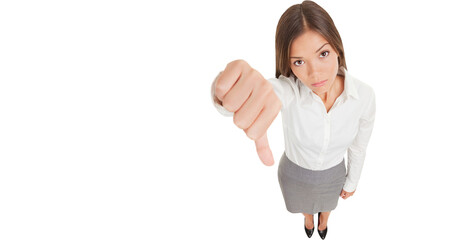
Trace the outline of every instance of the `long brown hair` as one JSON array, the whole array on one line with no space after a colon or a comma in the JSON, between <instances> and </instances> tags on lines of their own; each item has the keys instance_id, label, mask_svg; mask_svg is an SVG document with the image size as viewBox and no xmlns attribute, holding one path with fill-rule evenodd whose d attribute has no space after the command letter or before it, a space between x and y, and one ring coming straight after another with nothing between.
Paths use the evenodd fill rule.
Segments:
<instances>
[{"instance_id":1,"label":"long brown hair","mask_svg":"<svg viewBox=\"0 0 449 240\"><path fill-rule=\"evenodd\" d=\"M290 7L285 11L279 20L276 31L275 43L276 53L276 78L278 78L281 74L287 77L294 75L291 70L289 57L291 45L294 39L304 33L305 31L312 30L322 35L337 52L338 56L339 69L342 65L347 70L345 59L343 44L338 31L330 15L320 6L314 2L309 0L305 0L301 4L297 4Z\"/></svg>"}]
</instances>

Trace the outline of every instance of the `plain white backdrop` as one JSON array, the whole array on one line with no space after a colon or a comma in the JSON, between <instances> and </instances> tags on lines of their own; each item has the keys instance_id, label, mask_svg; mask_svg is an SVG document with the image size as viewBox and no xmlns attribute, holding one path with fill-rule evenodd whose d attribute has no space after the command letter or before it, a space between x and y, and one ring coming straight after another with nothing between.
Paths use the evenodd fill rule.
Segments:
<instances>
[{"instance_id":1,"label":"plain white backdrop","mask_svg":"<svg viewBox=\"0 0 449 240\"><path fill-rule=\"evenodd\" d=\"M268 168L259 161L253 141L227 117L220 115L210 101L210 83L229 61L243 59L267 78L275 76L275 32L278 20L286 9L298 1L1 1L0 6L0 239L306 239L303 214L291 214L285 207L277 177L277 167L284 148L281 114L276 119L267 133L276 164ZM442 1L317 1L333 18L342 38L349 72L375 89L377 98L376 121L360 181L355 195L345 200L340 197L338 207L330 214L327 239L420 239L445 236L448 195L448 81L448 14ZM312 238L320 239L316 231Z\"/></svg>"}]
</instances>

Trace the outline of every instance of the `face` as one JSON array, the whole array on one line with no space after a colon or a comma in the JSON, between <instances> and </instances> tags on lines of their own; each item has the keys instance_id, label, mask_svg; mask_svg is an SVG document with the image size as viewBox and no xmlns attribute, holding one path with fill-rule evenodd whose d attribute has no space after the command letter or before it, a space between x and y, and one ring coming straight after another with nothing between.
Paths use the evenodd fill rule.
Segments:
<instances>
[{"instance_id":1,"label":"face","mask_svg":"<svg viewBox=\"0 0 449 240\"><path fill-rule=\"evenodd\" d=\"M318 95L324 94L330 90L337 77L338 69L338 54L331 46L329 42L318 33L314 31L307 31L295 39L292 43L290 54L290 66L292 71L298 79ZM324 80L327 80L323 84L313 85Z\"/></svg>"}]
</instances>

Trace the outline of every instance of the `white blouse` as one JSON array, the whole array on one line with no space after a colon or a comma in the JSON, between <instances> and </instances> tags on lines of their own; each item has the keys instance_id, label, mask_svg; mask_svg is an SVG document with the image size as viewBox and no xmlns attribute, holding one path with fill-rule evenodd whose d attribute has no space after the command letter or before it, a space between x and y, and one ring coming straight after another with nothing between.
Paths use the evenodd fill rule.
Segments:
<instances>
[{"instance_id":1,"label":"white blouse","mask_svg":"<svg viewBox=\"0 0 449 240\"><path fill-rule=\"evenodd\" d=\"M284 134L285 154L294 163L304 168L312 170L324 170L335 166L343 160L346 151L348 151L348 159L346 179L343 189L348 192L353 192L356 188L360 177L366 154L368 143L373 129L376 109L375 96L373 88L367 84L350 75L344 67L340 67L339 74L344 76L344 89L328 113L322 99L294 76L286 77L282 75L278 78L266 79L271 83L276 94L282 102L281 110ZM233 116L233 112L228 111L216 101L214 91L215 79L212 84L211 93L213 103L219 112L225 116Z\"/></svg>"}]
</instances>

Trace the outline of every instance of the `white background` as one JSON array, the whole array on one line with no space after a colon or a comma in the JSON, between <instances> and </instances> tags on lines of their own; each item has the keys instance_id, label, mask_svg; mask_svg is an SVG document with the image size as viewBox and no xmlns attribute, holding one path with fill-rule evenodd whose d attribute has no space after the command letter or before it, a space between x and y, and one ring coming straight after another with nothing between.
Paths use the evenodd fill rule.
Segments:
<instances>
[{"instance_id":1,"label":"white background","mask_svg":"<svg viewBox=\"0 0 449 240\"><path fill-rule=\"evenodd\" d=\"M253 141L227 117L220 115L210 101L210 83L231 60L243 59L267 78L275 75L275 31L279 18L286 9L298 1L1 1L0 6L0 239L306 239L303 214L291 214L286 210L277 178L277 167L284 148L281 114L267 131L276 164L268 168L259 161ZM327 239L421 239L441 236L446 228L448 169L447 137L448 133L448 33L446 24L449 20L443 1L341 1L317 1L332 17L342 38L349 72L375 89L377 104L376 122L368 149L363 172L356 193L346 200L339 198L339 206L330 214ZM312 238L320 239L316 231Z\"/></svg>"}]
</instances>

